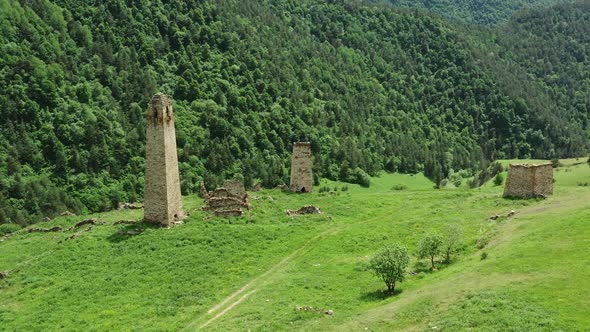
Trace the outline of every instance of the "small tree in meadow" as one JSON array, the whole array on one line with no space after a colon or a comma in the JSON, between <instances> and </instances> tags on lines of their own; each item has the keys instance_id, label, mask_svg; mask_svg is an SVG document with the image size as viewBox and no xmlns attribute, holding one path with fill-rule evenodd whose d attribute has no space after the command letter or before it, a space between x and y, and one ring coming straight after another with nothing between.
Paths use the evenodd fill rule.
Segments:
<instances>
[{"instance_id":1,"label":"small tree in meadow","mask_svg":"<svg viewBox=\"0 0 590 332\"><path fill-rule=\"evenodd\" d=\"M406 248L398 245L391 245L383 248L376 253L371 259L368 265L368 269L372 271L375 275L384 281L388 289L388 293L393 294L395 290L396 282L403 282L405 278L405 270L409 263L410 259Z\"/></svg>"},{"instance_id":2,"label":"small tree in meadow","mask_svg":"<svg viewBox=\"0 0 590 332\"><path fill-rule=\"evenodd\" d=\"M495 186L499 186L503 184L504 180L502 173L498 173L495 177L494 180L494 184Z\"/></svg>"},{"instance_id":3,"label":"small tree in meadow","mask_svg":"<svg viewBox=\"0 0 590 332\"><path fill-rule=\"evenodd\" d=\"M463 240L463 230L460 225L454 224L449 224L445 230L443 242L442 246L442 250L445 256L445 260L448 264L451 260L451 255L461 244Z\"/></svg>"},{"instance_id":4,"label":"small tree in meadow","mask_svg":"<svg viewBox=\"0 0 590 332\"><path fill-rule=\"evenodd\" d=\"M430 258L431 263L431 267L434 271L435 268L434 259L441 251L443 242L443 238L437 234L429 234L424 237L420 242L418 248L418 255L420 259L426 258Z\"/></svg>"}]
</instances>

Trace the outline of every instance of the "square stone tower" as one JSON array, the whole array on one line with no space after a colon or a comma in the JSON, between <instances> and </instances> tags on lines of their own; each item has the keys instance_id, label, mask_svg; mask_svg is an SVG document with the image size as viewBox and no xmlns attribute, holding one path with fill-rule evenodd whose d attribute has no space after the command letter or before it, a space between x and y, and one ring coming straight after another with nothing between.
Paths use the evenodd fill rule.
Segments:
<instances>
[{"instance_id":1,"label":"square stone tower","mask_svg":"<svg viewBox=\"0 0 590 332\"><path fill-rule=\"evenodd\" d=\"M553 167L551 163L539 165L514 164L509 165L509 169L503 196L508 197L530 198L533 197L544 197L553 193Z\"/></svg>"},{"instance_id":2,"label":"square stone tower","mask_svg":"<svg viewBox=\"0 0 590 332\"><path fill-rule=\"evenodd\" d=\"M294 192L312 192L313 186L312 161L311 156L311 142L297 142L293 144L293 150L290 183L290 190Z\"/></svg>"},{"instance_id":3,"label":"square stone tower","mask_svg":"<svg viewBox=\"0 0 590 332\"><path fill-rule=\"evenodd\" d=\"M169 226L175 221L183 217L178 164L177 155L173 108L167 96L163 94L156 94L152 99L148 107L147 118L146 168L145 177L144 210L144 222L153 223Z\"/></svg>"}]
</instances>

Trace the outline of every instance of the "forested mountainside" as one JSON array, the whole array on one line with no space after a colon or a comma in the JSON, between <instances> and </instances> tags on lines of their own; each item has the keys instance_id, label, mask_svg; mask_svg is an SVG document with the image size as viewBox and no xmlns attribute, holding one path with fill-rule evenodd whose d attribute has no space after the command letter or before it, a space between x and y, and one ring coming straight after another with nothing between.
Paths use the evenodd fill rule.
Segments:
<instances>
[{"instance_id":1,"label":"forested mountainside","mask_svg":"<svg viewBox=\"0 0 590 332\"><path fill-rule=\"evenodd\" d=\"M373 3L387 3L398 7L407 8L414 8L422 10L427 10L438 15L457 21L472 24L491 26L508 21L513 14L520 10L529 8L541 8L556 4L572 2L571 0L488 0L367 0Z\"/></svg>"},{"instance_id":2,"label":"forested mountainside","mask_svg":"<svg viewBox=\"0 0 590 332\"><path fill-rule=\"evenodd\" d=\"M142 199L146 108L151 95L160 91L173 96L183 194L195 193L202 178L211 187L232 176L243 177L247 186L258 180L268 187L287 181L292 141L311 140L315 159L315 175L368 185L368 177L382 170L412 173L421 171L438 183L453 170L480 168L483 161L498 158L546 158L576 156L588 152L588 81L573 82L566 76L575 64L588 72L588 43L582 5L558 8L575 32L563 29L563 42L556 33L546 32L539 15L559 15L551 10L526 13L515 18L504 30L484 31L460 27L436 17L383 6L363 5L346 1L141 1L111 1L92 4L80 0L32 1L0 0L0 223L30 223L66 210L106 211L121 202ZM548 51L542 54L534 44L546 42ZM562 45L576 45L576 49L561 51ZM512 45L509 38L518 38L522 45ZM550 72L544 63L555 63Z\"/></svg>"},{"instance_id":3,"label":"forested mountainside","mask_svg":"<svg viewBox=\"0 0 590 332\"><path fill-rule=\"evenodd\" d=\"M574 4L556 6L546 10L524 11L515 16L509 23L498 30L495 34L501 58L509 65L517 64L528 73L527 78L538 82L549 95L559 105L558 109L579 113L586 129L590 112L590 1L584 1Z\"/></svg>"}]
</instances>

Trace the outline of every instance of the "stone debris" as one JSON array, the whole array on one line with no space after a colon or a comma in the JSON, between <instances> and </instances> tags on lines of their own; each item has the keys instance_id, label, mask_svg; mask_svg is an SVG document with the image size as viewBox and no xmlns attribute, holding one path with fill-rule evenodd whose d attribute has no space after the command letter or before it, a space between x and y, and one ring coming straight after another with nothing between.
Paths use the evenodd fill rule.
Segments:
<instances>
[{"instance_id":1,"label":"stone debris","mask_svg":"<svg viewBox=\"0 0 590 332\"><path fill-rule=\"evenodd\" d=\"M276 186L275 189L278 189L282 191L287 192L289 191L289 187L287 185L283 184L280 184Z\"/></svg>"},{"instance_id":2,"label":"stone debris","mask_svg":"<svg viewBox=\"0 0 590 332\"><path fill-rule=\"evenodd\" d=\"M75 216L77 215L69 211L66 211L62 213L61 212L60 216L71 217L71 216Z\"/></svg>"},{"instance_id":3,"label":"stone debris","mask_svg":"<svg viewBox=\"0 0 590 332\"><path fill-rule=\"evenodd\" d=\"M252 189L253 192L257 192L261 190L262 190L262 185L259 183L257 183Z\"/></svg>"},{"instance_id":4,"label":"stone debris","mask_svg":"<svg viewBox=\"0 0 590 332\"><path fill-rule=\"evenodd\" d=\"M86 225L96 225L97 223L97 219L93 218L91 219L86 219L81 221L77 223L73 226L67 229L67 231L71 231L71 230L79 228Z\"/></svg>"},{"instance_id":5,"label":"stone debris","mask_svg":"<svg viewBox=\"0 0 590 332\"><path fill-rule=\"evenodd\" d=\"M1 239L0 237L0 242L3 242L7 240L15 234L16 233L11 233L4 235Z\"/></svg>"},{"instance_id":6,"label":"stone debris","mask_svg":"<svg viewBox=\"0 0 590 332\"><path fill-rule=\"evenodd\" d=\"M509 218L512 217L516 214L516 211L512 210L508 213L507 217Z\"/></svg>"},{"instance_id":7,"label":"stone debris","mask_svg":"<svg viewBox=\"0 0 590 332\"><path fill-rule=\"evenodd\" d=\"M64 230L59 226L56 226L48 229L36 228L32 228L27 230L28 233L32 233L41 232L41 233L48 232L60 232Z\"/></svg>"},{"instance_id":8,"label":"stone debris","mask_svg":"<svg viewBox=\"0 0 590 332\"><path fill-rule=\"evenodd\" d=\"M8 272L4 272L0 271L0 280L4 279L8 277Z\"/></svg>"},{"instance_id":9,"label":"stone debris","mask_svg":"<svg viewBox=\"0 0 590 332\"><path fill-rule=\"evenodd\" d=\"M292 216L308 214L317 214L321 213L321 211L318 207L312 206L305 206L297 210L286 210L287 215Z\"/></svg>"},{"instance_id":10,"label":"stone debris","mask_svg":"<svg viewBox=\"0 0 590 332\"><path fill-rule=\"evenodd\" d=\"M493 216L488 219L493 220L494 220L494 221L500 218L500 216L499 215L495 215Z\"/></svg>"},{"instance_id":11,"label":"stone debris","mask_svg":"<svg viewBox=\"0 0 590 332\"><path fill-rule=\"evenodd\" d=\"M81 232L88 232L92 230L93 226L90 226L82 231L75 233L67 237L66 240L69 240L74 239L78 237L83 233Z\"/></svg>"},{"instance_id":12,"label":"stone debris","mask_svg":"<svg viewBox=\"0 0 590 332\"><path fill-rule=\"evenodd\" d=\"M134 210L143 209L144 207L143 205L130 203L121 203L118 208L120 210L127 209Z\"/></svg>"},{"instance_id":13,"label":"stone debris","mask_svg":"<svg viewBox=\"0 0 590 332\"><path fill-rule=\"evenodd\" d=\"M334 313L334 311L332 310L328 310L320 308L316 308L309 306L300 306L295 309L299 311L313 312L322 313L326 315L332 316Z\"/></svg>"},{"instance_id":14,"label":"stone debris","mask_svg":"<svg viewBox=\"0 0 590 332\"><path fill-rule=\"evenodd\" d=\"M202 210L213 212L212 213L217 216L226 217L243 216L245 210L249 210L250 206L249 197L244 188L243 184L240 180L234 179L232 180L227 180L222 187L216 189L210 192L202 193L206 203Z\"/></svg>"},{"instance_id":15,"label":"stone debris","mask_svg":"<svg viewBox=\"0 0 590 332\"><path fill-rule=\"evenodd\" d=\"M509 167L503 197L531 198L536 197L545 198L553 193L553 168L552 164L549 163L540 165L518 164L511 164Z\"/></svg>"}]
</instances>

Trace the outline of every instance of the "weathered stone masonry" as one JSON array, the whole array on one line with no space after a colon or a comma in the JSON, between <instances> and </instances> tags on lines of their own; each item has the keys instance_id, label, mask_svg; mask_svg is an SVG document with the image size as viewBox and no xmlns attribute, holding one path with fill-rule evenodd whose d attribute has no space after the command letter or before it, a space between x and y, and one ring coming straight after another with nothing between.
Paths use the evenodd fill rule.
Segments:
<instances>
[{"instance_id":1,"label":"weathered stone masonry","mask_svg":"<svg viewBox=\"0 0 590 332\"><path fill-rule=\"evenodd\" d=\"M245 210L248 210L250 206L248 194L247 194L241 181L235 179L233 180L226 180L222 188L218 188L211 192L207 192L202 182L201 185L201 194L207 204L202 210L213 212L217 216L229 217L236 216L242 216Z\"/></svg>"},{"instance_id":2,"label":"weathered stone masonry","mask_svg":"<svg viewBox=\"0 0 590 332\"><path fill-rule=\"evenodd\" d=\"M147 122L146 165L144 207L144 221L150 223L157 223L168 227L183 216L177 155L173 109L168 96L161 94L156 94L152 99L148 107Z\"/></svg>"},{"instance_id":3,"label":"weathered stone masonry","mask_svg":"<svg viewBox=\"0 0 590 332\"><path fill-rule=\"evenodd\" d=\"M297 142L293 144L293 151L291 169L290 186L290 190L294 192L312 192L313 186L313 182L311 150L311 144L308 142Z\"/></svg>"},{"instance_id":4,"label":"weathered stone masonry","mask_svg":"<svg viewBox=\"0 0 590 332\"><path fill-rule=\"evenodd\" d=\"M553 166L550 164L535 165L521 164L511 164L509 167L508 174L504 191L504 197L517 197L521 198L544 197L553 193Z\"/></svg>"}]
</instances>

